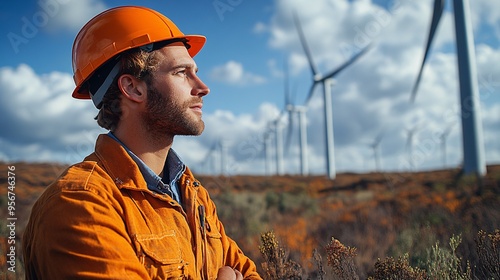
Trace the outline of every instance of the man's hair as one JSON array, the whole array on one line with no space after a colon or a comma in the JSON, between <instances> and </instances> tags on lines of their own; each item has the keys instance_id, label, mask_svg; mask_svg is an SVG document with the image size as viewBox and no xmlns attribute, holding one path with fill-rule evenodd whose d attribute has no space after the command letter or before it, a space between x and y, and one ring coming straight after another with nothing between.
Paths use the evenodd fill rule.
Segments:
<instances>
[{"instance_id":1,"label":"man's hair","mask_svg":"<svg viewBox=\"0 0 500 280\"><path fill-rule=\"evenodd\" d=\"M121 54L118 63L121 64L119 72L105 94L102 101L102 105L96 117L97 123L102 127L113 132L117 127L122 114L121 108L120 106L122 95L117 82L119 77L124 74L130 74L136 78L144 81L149 84L151 80L152 73L156 71L160 60L157 55L157 51L149 52L137 48Z\"/></svg>"}]
</instances>

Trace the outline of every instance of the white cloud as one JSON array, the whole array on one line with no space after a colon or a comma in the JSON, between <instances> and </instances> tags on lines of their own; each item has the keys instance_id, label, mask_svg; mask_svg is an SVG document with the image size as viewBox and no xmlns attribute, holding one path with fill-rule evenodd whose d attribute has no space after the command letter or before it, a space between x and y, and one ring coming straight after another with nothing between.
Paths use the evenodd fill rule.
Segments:
<instances>
[{"instance_id":1,"label":"white cloud","mask_svg":"<svg viewBox=\"0 0 500 280\"><path fill-rule=\"evenodd\" d=\"M28 65L21 65L16 68L4 67L0 69L0 116L2 129L0 135L2 146L1 154L13 160L75 162L80 160L92 150L96 135L103 130L97 129L97 125L93 119L97 111L90 102L72 99L71 94L74 88L74 84L71 75L58 72L54 72L38 76Z\"/></svg>"},{"instance_id":2,"label":"white cloud","mask_svg":"<svg viewBox=\"0 0 500 280\"><path fill-rule=\"evenodd\" d=\"M490 25L491 25L496 32L496 36L499 37L500 35L500 2L493 0L476 0L471 2L471 8L473 20L476 27L480 27L478 23L482 20L486 21Z\"/></svg>"},{"instance_id":3,"label":"white cloud","mask_svg":"<svg viewBox=\"0 0 500 280\"><path fill-rule=\"evenodd\" d=\"M253 31L254 33L258 34L265 33L263 32L267 31L267 27L264 23L260 22L257 22L254 26Z\"/></svg>"},{"instance_id":4,"label":"white cloud","mask_svg":"<svg viewBox=\"0 0 500 280\"><path fill-rule=\"evenodd\" d=\"M238 62L231 60L223 65L217 66L211 70L210 77L214 80L219 82L226 83L232 85L250 85L261 84L265 82L265 78L255 74L245 71L242 64Z\"/></svg>"},{"instance_id":5,"label":"white cloud","mask_svg":"<svg viewBox=\"0 0 500 280\"><path fill-rule=\"evenodd\" d=\"M56 32L60 30L67 30L75 32L79 30L83 25L93 17L107 8L103 1L99 0L85 0L81 1L77 0L42 0L37 2L40 8L40 13L45 13L48 17L47 24L45 25L45 29L51 32Z\"/></svg>"},{"instance_id":6,"label":"white cloud","mask_svg":"<svg viewBox=\"0 0 500 280\"><path fill-rule=\"evenodd\" d=\"M276 63L278 62L274 59L269 59L271 60L268 60L267 64L269 71L273 77L283 78L284 76L284 74L283 63Z\"/></svg>"},{"instance_id":7,"label":"white cloud","mask_svg":"<svg viewBox=\"0 0 500 280\"><path fill-rule=\"evenodd\" d=\"M489 46L485 45L480 45L476 47L476 60L478 68L478 77L482 100L488 103L488 99L494 95L496 90L497 92L500 88L500 68L497 66L500 65L500 51Z\"/></svg>"},{"instance_id":8,"label":"white cloud","mask_svg":"<svg viewBox=\"0 0 500 280\"><path fill-rule=\"evenodd\" d=\"M486 151L485 156L487 161L493 162L500 163L500 143L498 133L500 126L500 102L490 107L482 108L482 113L483 125L485 148Z\"/></svg>"}]
</instances>

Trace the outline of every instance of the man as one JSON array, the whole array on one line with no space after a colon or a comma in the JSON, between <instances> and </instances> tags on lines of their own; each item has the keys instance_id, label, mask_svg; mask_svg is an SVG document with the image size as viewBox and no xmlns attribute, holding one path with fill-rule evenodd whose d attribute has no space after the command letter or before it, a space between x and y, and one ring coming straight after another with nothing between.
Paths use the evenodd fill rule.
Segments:
<instances>
[{"instance_id":1,"label":"man","mask_svg":"<svg viewBox=\"0 0 500 280\"><path fill-rule=\"evenodd\" d=\"M157 12L143 7L127 6L110 9L91 19L78 34L73 45L73 67L76 86L72 96L81 99L91 99L99 110L97 123L111 132L97 138L95 151L82 162L69 167L42 195L34 205L23 239L23 248L27 279L261 279L254 264L225 233L223 225L218 219L215 206L209 195L171 148L175 135L200 135L204 128L202 113L203 98L210 90L197 76L197 67L193 59L205 42L205 37L193 35L186 36L169 19Z\"/></svg>"}]
</instances>

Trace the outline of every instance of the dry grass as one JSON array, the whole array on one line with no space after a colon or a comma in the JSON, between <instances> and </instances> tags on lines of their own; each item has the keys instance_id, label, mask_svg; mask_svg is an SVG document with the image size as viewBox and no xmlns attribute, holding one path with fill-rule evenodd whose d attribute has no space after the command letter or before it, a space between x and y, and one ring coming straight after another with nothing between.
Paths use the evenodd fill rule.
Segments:
<instances>
[{"instance_id":1,"label":"dry grass","mask_svg":"<svg viewBox=\"0 0 500 280\"><path fill-rule=\"evenodd\" d=\"M479 271L483 271L483 274L473 274L468 259L464 268L462 264L463 260L456 251L462 241L460 236L452 236L449 240L449 248L441 247L439 242L427 249L427 257L420 262L420 266L411 266L409 259L410 252L396 258L388 257L376 261L368 280L428 280L432 279L449 280L494 279L499 279L500 259L498 252L499 246L500 231L496 229L494 233L488 234L483 231L479 231L477 249L483 262ZM346 246L334 237L325 247L327 262L330 269L330 273L323 271L322 257L317 250L313 250L313 261L316 265L317 270L304 274L299 264L291 260L288 253L279 243L273 231L261 234L261 240L262 244L259 248L266 262L262 263L262 267L266 273L264 279L320 279L358 280L359 279L353 259L356 255L356 248Z\"/></svg>"},{"instance_id":2,"label":"dry grass","mask_svg":"<svg viewBox=\"0 0 500 280\"><path fill-rule=\"evenodd\" d=\"M289 258L289 255L286 249L281 246L275 235L272 231L261 234L261 240L262 244L259 249L264 259L262 266L266 275L265 279L273 280L292 279L302 279L302 270L300 265Z\"/></svg>"},{"instance_id":3,"label":"dry grass","mask_svg":"<svg viewBox=\"0 0 500 280\"><path fill-rule=\"evenodd\" d=\"M408 256L407 254L395 260L393 257L388 257L383 260L379 260L375 263L374 272L374 276L367 278L370 280L428 280L429 278L424 270L417 268L412 267L409 263Z\"/></svg>"},{"instance_id":4,"label":"dry grass","mask_svg":"<svg viewBox=\"0 0 500 280\"><path fill-rule=\"evenodd\" d=\"M416 268L428 258L427 250L437 243L447 244L451 236L461 234L462 241L454 253L461 258L461 266L465 272L468 260L474 277L481 279L499 278L498 233L494 230L500 227L500 165L488 166L487 175L479 186L475 177L461 175L458 169L415 173L402 173L338 174L336 179L332 181L323 176L272 176L268 177L250 176L217 177L199 176L200 181L207 187L218 206L219 214L228 232L238 243L245 253L258 263L267 263L259 249L260 233L272 230L280 239L279 247L286 253L289 268L300 267L304 279L337 279L327 261L326 247L332 236L353 248L358 248L352 259L359 278L366 279L375 273L375 263L379 263L390 257L387 261L397 262L408 252L408 265ZM17 237L19 242L32 205L47 185L66 168L60 165L16 163L16 214L18 218ZM6 188L0 188L0 215L4 218L6 209ZM6 172L0 172L0 185L6 184ZM0 264L5 264L5 256L0 254ZM267 275L264 267L259 267L260 274ZM6 235L3 225L0 234ZM475 234L482 229L484 234ZM0 165L6 171L6 164Z\"/></svg>"},{"instance_id":5,"label":"dry grass","mask_svg":"<svg viewBox=\"0 0 500 280\"><path fill-rule=\"evenodd\" d=\"M496 229L493 233L487 233L481 230L478 234L477 243L477 252L479 256L480 264L478 271L478 273L482 278L487 279L500 279L500 230Z\"/></svg>"},{"instance_id":6,"label":"dry grass","mask_svg":"<svg viewBox=\"0 0 500 280\"><path fill-rule=\"evenodd\" d=\"M353 280L358 280L359 278L357 274L356 269L354 262L354 258L356 255L356 248L346 246L339 241L332 237L331 242L326 245L326 249L327 261L328 265L332 268L333 273L338 279Z\"/></svg>"}]
</instances>

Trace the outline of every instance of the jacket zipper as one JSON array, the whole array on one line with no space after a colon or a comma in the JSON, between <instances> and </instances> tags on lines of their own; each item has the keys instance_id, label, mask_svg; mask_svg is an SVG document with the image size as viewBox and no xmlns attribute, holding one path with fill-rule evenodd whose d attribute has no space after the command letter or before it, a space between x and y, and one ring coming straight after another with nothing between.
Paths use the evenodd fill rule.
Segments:
<instances>
[{"instance_id":1,"label":"jacket zipper","mask_svg":"<svg viewBox=\"0 0 500 280\"><path fill-rule=\"evenodd\" d=\"M205 208L203 205L199 205L198 210L199 211L200 223L201 232L202 240L202 279L208 279L208 257L207 253L206 234L206 227L205 225L206 221L206 217Z\"/></svg>"}]
</instances>

